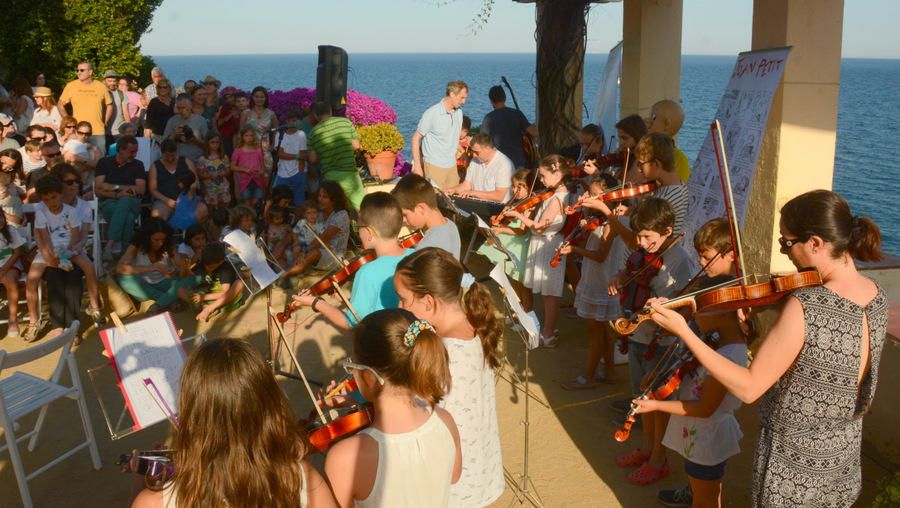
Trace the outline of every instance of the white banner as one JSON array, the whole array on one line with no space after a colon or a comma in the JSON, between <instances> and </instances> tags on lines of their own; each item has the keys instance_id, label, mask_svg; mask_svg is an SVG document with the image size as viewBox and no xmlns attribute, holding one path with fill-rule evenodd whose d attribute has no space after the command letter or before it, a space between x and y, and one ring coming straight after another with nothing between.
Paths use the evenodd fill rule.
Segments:
<instances>
[{"instance_id":1,"label":"white banner","mask_svg":"<svg viewBox=\"0 0 900 508\"><path fill-rule=\"evenodd\" d=\"M618 103L619 80L621 73L623 42L621 41L610 50L601 78L601 83L598 93L598 104L594 115L593 122L602 128L605 136L605 151L612 151L616 143L610 141L610 137L616 133L615 126L620 117Z\"/></svg>"},{"instance_id":2,"label":"white banner","mask_svg":"<svg viewBox=\"0 0 900 508\"><path fill-rule=\"evenodd\" d=\"M715 116L721 124L736 210L741 226L744 221L757 164L759 151L769 114L772 98L780 82L791 47L740 53ZM684 228L689 238L705 223L712 219L725 216L725 204L722 187L711 137L708 133L693 166L688 183L690 202Z\"/></svg>"}]
</instances>

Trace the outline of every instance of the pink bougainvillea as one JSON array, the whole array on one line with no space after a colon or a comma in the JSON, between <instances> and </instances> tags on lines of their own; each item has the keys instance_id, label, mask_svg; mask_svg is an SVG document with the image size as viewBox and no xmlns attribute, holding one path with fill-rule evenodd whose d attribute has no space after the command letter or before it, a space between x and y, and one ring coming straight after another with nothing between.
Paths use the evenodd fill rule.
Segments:
<instances>
[{"instance_id":1,"label":"pink bougainvillea","mask_svg":"<svg viewBox=\"0 0 900 508\"><path fill-rule=\"evenodd\" d=\"M378 99L348 88L345 116L355 125L372 125L383 122L395 123L397 119L397 113L384 102ZM291 90L284 91L280 90L269 91L269 108L275 112L281 122L285 121L287 113L293 110L299 111L305 114L310 110L315 100L315 88L296 88Z\"/></svg>"}]
</instances>

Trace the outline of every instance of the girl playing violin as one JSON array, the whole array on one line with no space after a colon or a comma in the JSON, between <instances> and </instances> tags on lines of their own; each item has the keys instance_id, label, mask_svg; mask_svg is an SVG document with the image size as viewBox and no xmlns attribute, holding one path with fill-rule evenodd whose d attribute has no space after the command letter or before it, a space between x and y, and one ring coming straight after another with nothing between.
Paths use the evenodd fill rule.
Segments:
<instances>
[{"instance_id":1,"label":"girl playing violin","mask_svg":"<svg viewBox=\"0 0 900 508\"><path fill-rule=\"evenodd\" d=\"M550 262L563 239L561 235L557 235L565 223L564 207L569 193L564 181L571 169L567 159L559 155L550 155L541 161L538 172L541 181L548 190L554 192L553 197L543 202L534 219L518 211L511 210L504 213L520 220L522 225L532 232L529 245L523 283L525 287L531 289L533 293L543 295L544 307L544 322L541 332L540 342L543 347L556 347L558 339L556 325L559 303L559 299L562 295L565 275L565 264L562 263L556 267L551 267Z\"/></svg>"},{"instance_id":2,"label":"girl playing violin","mask_svg":"<svg viewBox=\"0 0 900 508\"><path fill-rule=\"evenodd\" d=\"M418 251L402 260L394 277L394 283L400 298L400 307L433 324L448 353L452 387L439 404L455 418L459 431L463 462L461 479L450 488L450 507L487 507L500 496L505 488L496 407L495 371L500 365L499 345L504 330L497 317L490 291L474 279L455 258L441 248L429 247Z\"/></svg>"},{"instance_id":3,"label":"girl playing violin","mask_svg":"<svg viewBox=\"0 0 900 508\"><path fill-rule=\"evenodd\" d=\"M684 340L702 366L739 400L749 403L764 395L760 406L761 422L754 461L753 506L851 506L861 489L860 455L862 420L873 400L888 317L888 302L884 289L858 272L853 260L879 260L881 235L877 225L868 218L853 216L845 200L832 191L816 190L797 196L781 207L780 248L797 267L813 267L821 274L824 285L797 289L786 299L777 320L759 348L749 368L733 363L706 345L691 331L680 314L653 303L653 320Z\"/></svg>"},{"instance_id":4,"label":"girl playing violin","mask_svg":"<svg viewBox=\"0 0 900 508\"><path fill-rule=\"evenodd\" d=\"M635 414L657 411L671 414L662 444L684 457L684 465L690 484L678 490L661 490L658 498L666 505L681 503L705 507L722 506L722 485L727 459L740 452L739 443L742 433L734 414L742 403L701 367L683 376L676 400L634 399ZM734 256L727 219L715 219L702 226L694 236L694 246L705 269L708 282L724 277L734 278L736 274ZM739 366L746 367L748 349L735 312L707 316L698 315L695 320L703 332L718 332L719 338L715 343L716 353Z\"/></svg>"},{"instance_id":5,"label":"girl playing violin","mask_svg":"<svg viewBox=\"0 0 900 508\"><path fill-rule=\"evenodd\" d=\"M525 310L530 312L533 307L533 299L532 292L523 286L522 281L531 234L531 230L523 226L520 220L516 219L504 226L492 226L491 228L504 249L512 255L515 259L509 260L506 255L495 249L486 243L478 249L478 253L484 255L494 263L503 262L506 274L509 278L510 282ZM512 175L512 188L513 196L510 202L515 202L526 198L533 186L534 174L531 170L521 169Z\"/></svg>"},{"instance_id":6,"label":"girl playing violin","mask_svg":"<svg viewBox=\"0 0 900 508\"><path fill-rule=\"evenodd\" d=\"M450 373L444 345L430 324L401 309L384 309L369 314L354 328L352 357L344 364L352 374L362 396L375 406L375 417L371 426L334 444L326 457L325 470L340 507L447 507L450 497L450 486L459 480L462 467L459 436L453 417L438 405L450 385Z\"/></svg>"},{"instance_id":7,"label":"girl playing violin","mask_svg":"<svg viewBox=\"0 0 900 508\"><path fill-rule=\"evenodd\" d=\"M177 425L171 437L177 476L160 491L143 490L135 500L131 508L166 508L201 506L260 507L265 506L328 508L336 506L334 498L324 479L304 458L310 447L283 392L260 354L246 341L234 339L214 339L202 345L189 356L181 375Z\"/></svg>"}]
</instances>

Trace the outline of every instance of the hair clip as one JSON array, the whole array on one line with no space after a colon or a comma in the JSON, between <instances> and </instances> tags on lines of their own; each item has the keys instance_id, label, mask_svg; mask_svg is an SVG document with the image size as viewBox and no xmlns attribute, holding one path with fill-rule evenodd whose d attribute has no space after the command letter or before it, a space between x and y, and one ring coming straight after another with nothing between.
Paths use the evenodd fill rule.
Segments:
<instances>
[{"instance_id":1,"label":"hair clip","mask_svg":"<svg viewBox=\"0 0 900 508\"><path fill-rule=\"evenodd\" d=\"M435 331L431 324L424 320L414 320L409 326L404 335L404 344L408 347L413 347L418 336L422 331L427 330L434 332Z\"/></svg>"},{"instance_id":2,"label":"hair clip","mask_svg":"<svg viewBox=\"0 0 900 508\"><path fill-rule=\"evenodd\" d=\"M470 273L463 273L460 284L463 290L468 290L476 280L474 276Z\"/></svg>"}]
</instances>

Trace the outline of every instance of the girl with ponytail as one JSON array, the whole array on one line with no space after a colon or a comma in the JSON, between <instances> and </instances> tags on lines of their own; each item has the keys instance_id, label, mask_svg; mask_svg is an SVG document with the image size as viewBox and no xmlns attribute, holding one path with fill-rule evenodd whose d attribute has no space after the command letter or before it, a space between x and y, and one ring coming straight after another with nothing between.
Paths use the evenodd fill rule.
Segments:
<instances>
[{"instance_id":1,"label":"girl with ponytail","mask_svg":"<svg viewBox=\"0 0 900 508\"><path fill-rule=\"evenodd\" d=\"M403 259L398 265L394 280L402 308L431 323L442 340L448 356L452 387L439 404L455 418L459 431L463 459L461 480L450 488L450 507L479 507L489 505L501 495L505 487L496 410L495 370L501 365L499 347L503 329L495 310L491 293L486 286L476 282L470 274L465 274L463 267L452 255L442 249L432 247L419 250Z\"/></svg>"},{"instance_id":2,"label":"girl with ponytail","mask_svg":"<svg viewBox=\"0 0 900 508\"><path fill-rule=\"evenodd\" d=\"M861 488L860 452L862 420L873 400L886 332L889 306L885 292L873 281L858 272L853 259L869 261L881 258L879 229L869 218L854 216L845 200L830 190L815 190L793 198L781 208L779 245L797 268L817 268L824 285L798 289L785 299L778 319L759 348L749 368L742 367L720 355L696 337L679 314L653 303L654 321L682 339L709 373L746 404L764 395L760 408L761 420L754 463L753 506L808 506L814 498L816 506L852 506Z\"/></svg>"},{"instance_id":3,"label":"girl with ponytail","mask_svg":"<svg viewBox=\"0 0 900 508\"><path fill-rule=\"evenodd\" d=\"M353 355L342 363L345 370L352 374L361 394L375 406L375 417L371 426L333 445L327 455L325 469L339 505L343 507L442 507L448 505L450 485L458 481L462 463L458 430L452 416L445 410L436 406L450 389L450 375L446 351L431 324L402 309L385 309L368 314L353 330Z\"/></svg>"}]
</instances>

